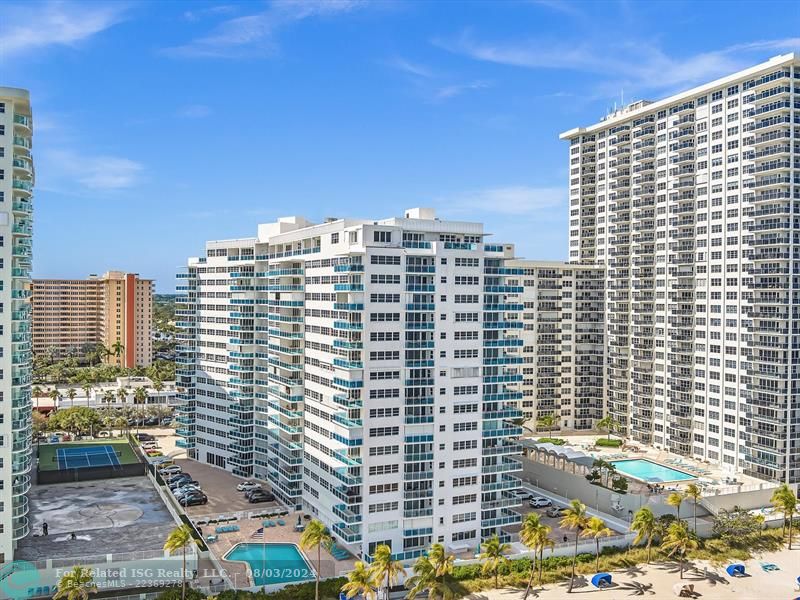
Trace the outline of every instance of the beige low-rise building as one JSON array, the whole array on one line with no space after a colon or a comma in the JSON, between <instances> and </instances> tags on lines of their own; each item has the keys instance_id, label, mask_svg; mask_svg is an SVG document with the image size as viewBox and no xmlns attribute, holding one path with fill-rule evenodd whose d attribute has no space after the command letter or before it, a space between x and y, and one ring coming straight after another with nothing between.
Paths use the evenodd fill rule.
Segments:
<instances>
[{"instance_id":1,"label":"beige low-rise building","mask_svg":"<svg viewBox=\"0 0 800 600\"><path fill-rule=\"evenodd\" d=\"M145 366L152 363L152 345L151 334L152 320L153 280L140 278L138 274L110 271L101 276L91 275L86 279L38 279L33 281L32 314L33 352L37 355L51 353L57 356L80 355L101 345L111 352L104 357L108 363L126 367Z\"/></svg>"}]
</instances>

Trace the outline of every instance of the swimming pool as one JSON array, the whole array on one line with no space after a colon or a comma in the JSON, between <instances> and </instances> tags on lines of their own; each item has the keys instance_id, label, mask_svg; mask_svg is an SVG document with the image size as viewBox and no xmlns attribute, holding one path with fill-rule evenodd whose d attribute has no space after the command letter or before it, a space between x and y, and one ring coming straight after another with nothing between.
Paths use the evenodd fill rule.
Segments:
<instances>
[{"instance_id":1,"label":"swimming pool","mask_svg":"<svg viewBox=\"0 0 800 600\"><path fill-rule=\"evenodd\" d=\"M696 479L696 476L646 459L631 459L629 460L611 461L618 472L644 482L655 483L671 482Z\"/></svg>"},{"instance_id":2,"label":"swimming pool","mask_svg":"<svg viewBox=\"0 0 800 600\"><path fill-rule=\"evenodd\" d=\"M295 544L285 543L240 543L233 547L225 556L225 560L248 562L250 566L255 586L306 581L315 578L315 573Z\"/></svg>"}]
</instances>

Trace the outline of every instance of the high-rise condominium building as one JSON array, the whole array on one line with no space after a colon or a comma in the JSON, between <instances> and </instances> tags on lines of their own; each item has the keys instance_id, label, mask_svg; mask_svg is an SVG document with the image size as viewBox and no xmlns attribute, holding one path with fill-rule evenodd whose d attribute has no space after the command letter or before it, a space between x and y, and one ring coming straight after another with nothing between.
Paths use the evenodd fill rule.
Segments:
<instances>
[{"instance_id":1,"label":"high-rise condominium building","mask_svg":"<svg viewBox=\"0 0 800 600\"><path fill-rule=\"evenodd\" d=\"M30 487L30 473L32 462L31 346L30 337L30 280L32 245L32 199L34 172L31 154L32 140L32 122L29 95L26 90L0 87L0 243L0 303L4 308L0 313L0 404L0 564L12 560L16 541L29 533L27 492Z\"/></svg>"},{"instance_id":2,"label":"high-rise condominium building","mask_svg":"<svg viewBox=\"0 0 800 600\"><path fill-rule=\"evenodd\" d=\"M608 357L607 407L633 439L765 478L798 483L800 475L800 281L800 55L788 54L657 102L637 102L594 124L561 134L570 144L570 261L606 265Z\"/></svg>"},{"instance_id":3,"label":"high-rise condominium building","mask_svg":"<svg viewBox=\"0 0 800 600\"><path fill-rule=\"evenodd\" d=\"M266 480L283 503L314 513L329 526L338 542L369 561L377 544L389 543L397 559L408 560L439 540L453 550L473 549L487 537L521 520L510 508L520 503L509 493L519 486L516 480L519 427L509 422L522 416L517 407L522 324L519 277L506 265L513 256L513 246L485 243L482 224L439 221L431 209L411 209L403 217L376 221L333 219L317 225L295 216L259 226L256 238L208 242L205 257L189 260L187 272L179 274L180 360L178 382L184 404L180 415L182 443L196 460Z\"/></svg>"},{"instance_id":4,"label":"high-rise condominium building","mask_svg":"<svg viewBox=\"0 0 800 600\"><path fill-rule=\"evenodd\" d=\"M514 284L523 286L520 297L523 328L521 332L521 368L523 379L519 384L522 395L519 405L525 418L542 430L591 430L603 416L604 398L604 269L590 264L565 263L546 261L515 260L506 262L515 277ZM552 424L546 420L547 415L554 417Z\"/></svg>"},{"instance_id":5,"label":"high-rise condominium building","mask_svg":"<svg viewBox=\"0 0 800 600\"><path fill-rule=\"evenodd\" d=\"M153 280L139 278L138 274L110 271L99 277L92 275L86 279L38 279L33 281L32 312L33 352L37 355L51 353L57 357L85 353L102 344L110 353L106 358L108 363L126 367L146 366L152 363L152 342Z\"/></svg>"}]
</instances>

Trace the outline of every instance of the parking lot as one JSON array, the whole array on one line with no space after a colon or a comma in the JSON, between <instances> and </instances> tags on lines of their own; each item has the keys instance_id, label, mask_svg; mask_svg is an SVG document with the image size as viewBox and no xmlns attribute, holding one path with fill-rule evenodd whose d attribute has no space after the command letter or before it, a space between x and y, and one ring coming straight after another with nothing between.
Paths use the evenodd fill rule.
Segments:
<instances>
[{"instance_id":1,"label":"parking lot","mask_svg":"<svg viewBox=\"0 0 800 600\"><path fill-rule=\"evenodd\" d=\"M534 512L539 515L541 523L552 528L551 538L557 543L574 540L575 531L560 527L561 517L551 517L546 514L549 507L533 508L529 505L529 500L525 499L521 506L512 509L521 514L524 519L527 514ZM504 530L513 534L518 534L520 529L520 525L514 525L512 526L504 527ZM566 505L553 502L553 507L562 508ZM614 529L611 525L607 523L608 528Z\"/></svg>"},{"instance_id":2,"label":"parking lot","mask_svg":"<svg viewBox=\"0 0 800 600\"><path fill-rule=\"evenodd\" d=\"M199 484L208 499L208 504L187 507L184 512L192 518L210 516L245 511L263 511L278 506L278 502L249 503L242 492L236 491L236 485L246 480L235 476L221 469L189 459L176 459L175 461L184 471L189 473ZM269 491L269 487L267 483L262 482L262 488Z\"/></svg>"}]
</instances>

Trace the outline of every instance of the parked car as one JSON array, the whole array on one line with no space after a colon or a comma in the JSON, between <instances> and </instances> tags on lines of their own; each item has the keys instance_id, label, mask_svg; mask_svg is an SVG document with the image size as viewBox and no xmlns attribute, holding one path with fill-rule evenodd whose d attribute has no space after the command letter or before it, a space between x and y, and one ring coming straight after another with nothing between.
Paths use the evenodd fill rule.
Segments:
<instances>
[{"instance_id":1,"label":"parked car","mask_svg":"<svg viewBox=\"0 0 800 600\"><path fill-rule=\"evenodd\" d=\"M158 424L158 419L154 417L149 417L144 420L144 425L147 426L154 426Z\"/></svg>"},{"instance_id":2,"label":"parked car","mask_svg":"<svg viewBox=\"0 0 800 600\"><path fill-rule=\"evenodd\" d=\"M192 480L192 476L188 473L180 473L171 477L166 480L167 484L171 486L173 484L177 482L183 481L187 481Z\"/></svg>"},{"instance_id":3,"label":"parked car","mask_svg":"<svg viewBox=\"0 0 800 600\"><path fill-rule=\"evenodd\" d=\"M48 442L52 444L53 443L57 443L60 441L58 436L56 435L52 435L48 438Z\"/></svg>"},{"instance_id":4,"label":"parked car","mask_svg":"<svg viewBox=\"0 0 800 600\"><path fill-rule=\"evenodd\" d=\"M552 505L552 501L546 498L542 497L535 497L529 500L529 505L534 508L538 508L547 507Z\"/></svg>"},{"instance_id":5,"label":"parked car","mask_svg":"<svg viewBox=\"0 0 800 600\"><path fill-rule=\"evenodd\" d=\"M169 485L170 490L174 490L178 489L183 486L188 485L194 485L199 487L199 482L195 480L187 479L183 479L173 483Z\"/></svg>"},{"instance_id":6,"label":"parked car","mask_svg":"<svg viewBox=\"0 0 800 600\"><path fill-rule=\"evenodd\" d=\"M166 417L162 419L160 423L163 426L168 426L172 424L173 418L171 417Z\"/></svg>"},{"instance_id":7,"label":"parked car","mask_svg":"<svg viewBox=\"0 0 800 600\"><path fill-rule=\"evenodd\" d=\"M546 510L546 515L549 517L555 518L564 516L567 509L564 507L560 507L552 506Z\"/></svg>"},{"instance_id":8,"label":"parked car","mask_svg":"<svg viewBox=\"0 0 800 600\"><path fill-rule=\"evenodd\" d=\"M511 496L515 499L524 500L528 500L533 498L533 494L527 490L523 489L519 489L512 491Z\"/></svg>"},{"instance_id":9,"label":"parked car","mask_svg":"<svg viewBox=\"0 0 800 600\"><path fill-rule=\"evenodd\" d=\"M190 506L199 505L203 505L207 503L208 499L206 495L200 492L195 492L197 493L188 494L180 499L179 502L181 505L186 507Z\"/></svg>"},{"instance_id":10,"label":"parked car","mask_svg":"<svg viewBox=\"0 0 800 600\"><path fill-rule=\"evenodd\" d=\"M179 499L187 495L197 493L197 492L202 493L202 490L199 485L192 484L180 487L172 491L173 495L178 499Z\"/></svg>"},{"instance_id":11,"label":"parked car","mask_svg":"<svg viewBox=\"0 0 800 600\"><path fill-rule=\"evenodd\" d=\"M162 476L169 475L178 474L182 472L182 468L178 465L171 465L160 469L159 472Z\"/></svg>"},{"instance_id":12,"label":"parked car","mask_svg":"<svg viewBox=\"0 0 800 600\"><path fill-rule=\"evenodd\" d=\"M274 494L260 490L259 491L255 491L250 495L248 499L250 503L270 502L275 500Z\"/></svg>"},{"instance_id":13,"label":"parked car","mask_svg":"<svg viewBox=\"0 0 800 600\"><path fill-rule=\"evenodd\" d=\"M273 495L272 493L259 487L260 488L253 488L244 492L244 497L249 500L252 495L258 493L264 493L269 495Z\"/></svg>"},{"instance_id":14,"label":"parked car","mask_svg":"<svg viewBox=\"0 0 800 600\"><path fill-rule=\"evenodd\" d=\"M261 484L251 480L249 480L244 482L240 483L236 486L237 491L248 491L262 487Z\"/></svg>"},{"instance_id":15,"label":"parked car","mask_svg":"<svg viewBox=\"0 0 800 600\"><path fill-rule=\"evenodd\" d=\"M146 441L155 441L155 437L153 435L144 433L137 433L135 436L137 440L141 441L139 442Z\"/></svg>"}]
</instances>

